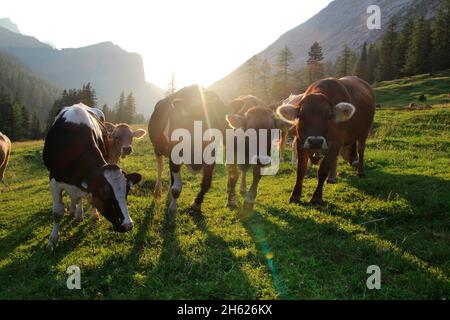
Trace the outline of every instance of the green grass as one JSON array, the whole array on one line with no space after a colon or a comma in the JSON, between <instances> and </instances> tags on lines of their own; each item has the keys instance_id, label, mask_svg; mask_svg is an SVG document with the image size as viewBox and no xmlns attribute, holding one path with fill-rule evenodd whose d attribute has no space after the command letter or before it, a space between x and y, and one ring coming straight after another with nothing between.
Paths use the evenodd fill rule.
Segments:
<instances>
[{"instance_id":1,"label":"green grass","mask_svg":"<svg viewBox=\"0 0 450 320\"><path fill-rule=\"evenodd\" d=\"M324 198L326 205L317 208L308 204L316 185L315 177L306 179L302 205L287 204L295 179L295 170L286 162L277 176L262 178L254 213L246 214L225 208L226 174L223 166L217 166L212 189L206 196L202 214L191 215L187 209L198 189L200 177L183 170L184 188L179 203L179 212L176 216L167 214L165 197L158 201L151 196L155 180L155 163L148 139L144 139L135 145L135 154L121 164L127 172L138 171L144 175L143 182L133 190L129 198L129 207L136 226L129 234L112 233L105 218L96 226L87 219L78 225L71 225L68 217L64 218L59 246L52 253L45 248L52 225L51 201L46 170L41 163L43 141L14 143L10 166L0 193L0 299L122 299L278 299L450 299L450 172L449 168L450 132L450 105L415 112L379 110L367 148L367 178L358 180L352 168L340 162L338 185L325 185ZM371 265L379 265L382 273L381 290L368 290L366 286L366 268ZM71 264L81 267L81 290L66 290L66 270ZM167 190L168 176L166 167L164 185Z\"/></svg>"},{"instance_id":2,"label":"green grass","mask_svg":"<svg viewBox=\"0 0 450 320\"><path fill-rule=\"evenodd\" d=\"M419 105L428 105L450 103L450 99L447 94L450 94L450 70L439 73L437 73L431 76L428 74L414 76L391 81L380 82L375 87L375 91L377 98L377 102L381 104L384 107L404 107L413 102ZM428 100L424 102L419 102L419 98L423 93Z\"/></svg>"}]
</instances>

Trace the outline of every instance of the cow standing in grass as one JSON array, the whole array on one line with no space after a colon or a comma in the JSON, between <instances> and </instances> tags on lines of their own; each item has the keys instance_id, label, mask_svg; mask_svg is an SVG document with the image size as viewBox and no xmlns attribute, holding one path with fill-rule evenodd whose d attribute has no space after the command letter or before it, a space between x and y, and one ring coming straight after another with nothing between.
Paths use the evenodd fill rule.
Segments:
<instances>
[{"instance_id":1,"label":"cow standing in grass","mask_svg":"<svg viewBox=\"0 0 450 320\"><path fill-rule=\"evenodd\" d=\"M240 188L241 195L245 196L244 206L248 208L252 208L256 198L258 185L261 178L261 169L271 164L271 154L272 140L270 136L271 130L276 129L281 130L278 146L280 153L284 153L285 140L282 133L287 131L293 125L288 122L281 119L277 119L276 115L266 104L256 97L250 95L248 96L242 96L232 101L227 109L231 112L226 118L229 125L232 129L252 130L256 130L256 144L260 147L260 140L265 138L265 154L261 150L257 150L258 162L251 164L250 161L251 156L249 153L249 141L245 141L245 145L244 149L246 153L245 163L237 164L237 149L238 139L234 137L234 164L227 164L228 170L228 175L227 192L228 196L227 207L233 207L237 206L235 191L236 185L239 178L239 168L242 173ZM246 173L251 169L253 173L253 180L248 194L246 188ZM261 136L261 129L266 130L267 136ZM261 158L265 158L263 162Z\"/></svg>"},{"instance_id":2,"label":"cow standing in grass","mask_svg":"<svg viewBox=\"0 0 450 320\"><path fill-rule=\"evenodd\" d=\"M130 231L133 226L133 222L129 214L127 206L127 196L130 188L141 180L141 175L136 173L126 174L116 165L109 165L106 160L109 156L108 138L106 129L103 123L104 117L100 110L88 107L82 104L78 104L70 107L66 107L60 110L46 137L43 153L44 163L50 173L50 185L53 201L54 226L49 239L49 247L52 248L57 245L59 238L59 226L64 213L64 206L62 200L62 190L68 191L71 199L71 210L78 218L82 213L82 199L86 194L90 194L94 205L107 220L112 224L115 231L122 232Z\"/></svg>"},{"instance_id":3,"label":"cow standing in grass","mask_svg":"<svg viewBox=\"0 0 450 320\"><path fill-rule=\"evenodd\" d=\"M349 163L357 166L358 177L364 177L364 153L367 139L375 113L375 97L372 89L368 83L357 77L346 77L339 79L331 78L317 81L308 88L299 103L295 105L289 102L278 108L278 114L296 125L298 143L297 150L299 155L296 184L290 198L290 203L299 203L302 191L303 182L307 169L308 158L322 154L323 158L318 171L318 184L311 200L312 204L319 204L323 202L322 196L324 183L328 179L332 184L336 179L336 171L337 159L340 152Z\"/></svg>"},{"instance_id":4,"label":"cow standing in grass","mask_svg":"<svg viewBox=\"0 0 450 320\"><path fill-rule=\"evenodd\" d=\"M3 180L5 171L8 164L10 155L11 147L11 143L8 137L0 132L0 182Z\"/></svg>"},{"instance_id":5,"label":"cow standing in grass","mask_svg":"<svg viewBox=\"0 0 450 320\"><path fill-rule=\"evenodd\" d=\"M171 182L169 193L169 212L176 212L178 199L182 189L181 169L181 164L174 161L171 156L172 150L179 141L171 141L171 137L173 132L178 129L186 130L190 133L191 155L191 163L185 164L194 171L198 171L203 170L203 174L200 191L192 203L191 208L197 211L201 211L201 207L205 195L211 185L212 178L215 162L211 163L205 163L202 158L200 163L194 163L195 154L194 141L194 121L201 121L203 129L202 135L208 128L217 129L224 132L226 125L225 117L227 113L226 107L216 94L197 85L193 85L182 89L170 96L161 100L157 103L149 121L148 129L150 140L154 148L157 162L157 178L155 186L155 196L160 196L162 191L161 177L163 169L163 161L164 157L169 157ZM203 154L205 143L201 143L200 150Z\"/></svg>"}]
</instances>

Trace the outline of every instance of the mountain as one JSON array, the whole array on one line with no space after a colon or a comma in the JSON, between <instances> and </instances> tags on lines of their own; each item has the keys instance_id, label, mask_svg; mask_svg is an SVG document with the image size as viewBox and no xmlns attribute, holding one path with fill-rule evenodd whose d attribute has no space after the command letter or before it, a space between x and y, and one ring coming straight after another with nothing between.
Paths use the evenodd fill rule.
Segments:
<instances>
[{"instance_id":1,"label":"mountain","mask_svg":"<svg viewBox=\"0 0 450 320\"><path fill-rule=\"evenodd\" d=\"M132 91L136 99L137 107L137 112L149 116L155 104L164 94L163 90L145 80L142 57L135 53L130 53L110 42L105 42L81 48L56 49L49 45L44 43L33 37L15 33L0 27L0 50L16 57L40 77L61 88L80 88L84 83L91 82L97 93L99 107L105 103L112 106L117 102L122 91L126 93Z\"/></svg>"},{"instance_id":2,"label":"mountain","mask_svg":"<svg viewBox=\"0 0 450 320\"><path fill-rule=\"evenodd\" d=\"M305 22L284 34L272 44L257 55L261 62L265 59L274 64L278 54L285 46L289 47L293 54L292 67L297 68L305 64L308 58L308 53L311 46L316 40L323 48L325 60L335 61L345 43L352 49L360 49L364 42L372 43L378 40L384 32L389 20L393 17L397 17L401 26L411 15L423 14L430 19L436 12L441 0L334 0L325 8ZM238 69L212 85L210 89L216 92L225 100L229 100L241 94L237 89L241 87L243 64ZM366 23L369 16L366 9L371 5L378 5L381 10L381 30L368 30Z\"/></svg>"},{"instance_id":3,"label":"mountain","mask_svg":"<svg viewBox=\"0 0 450 320\"><path fill-rule=\"evenodd\" d=\"M27 108L31 113L35 113L41 120L45 120L49 110L55 100L60 95L62 90L52 85L46 81L38 77L30 70L26 67L16 58L10 55L4 53L0 53L0 89L4 90L11 97L19 99Z\"/></svg>"},{"instance_id":4,"label":"mountain","mask_svg":"<svg viewBox=\"0 0 450 320\"><path fill-rule=\"evenodd\" d=\"M17 33L21 33L16 24L12 22L9 18L0 18L0 27L2 27L13 32Z\"/></svg>"}]
</instances>

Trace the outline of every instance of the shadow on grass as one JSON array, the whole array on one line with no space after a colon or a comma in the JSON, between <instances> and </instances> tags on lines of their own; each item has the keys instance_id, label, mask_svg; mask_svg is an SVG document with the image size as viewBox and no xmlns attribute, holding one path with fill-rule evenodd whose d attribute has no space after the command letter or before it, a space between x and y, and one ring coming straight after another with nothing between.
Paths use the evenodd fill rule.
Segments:
<instances>
[{"instance_id":1,"label":"shadow on grass","mask_svg":"<svg viewBox=\"0 0 450 320\"><path fill-rule=\"evenodd\" d=\"M287 283L287 289L289 293L298 297L315 298L319 295L322 298L363 298L367 296L374 298L425 298L440 299L450 294L449 277L445 270L435 266L416 255L375 233L369 231L364 227L353 223L350 219L331 213L326 206L312 208L307 208L308 212L300 218L284 209L266 206L267 213L272 216L270 220L262 215L256 213L258 223L266 229L268 240L271 244L275 259L279 266L279 274L282 279L292 278L293 265L301 275L293 275L303 280L303 285L300 290L295 284ZM383 291L369 293L365 287L366 273L366 268L373 264L379 265L383 272ZM271 219L282 219L287 227L282 228Z\"/></svg>"},{"instance_id":2,"label":"shadow on grass","mask_svg":"<svg viewBox=\"0 0 450 320\"><path fill-rule=\"evenodd\" d=\"M0 261L5 262L3 259L9 259L12 261L0 268L0 297L11 299L13 298L24 299L37 298L41 299L52 298L58 298L61 291L66 290L65 285L59 278L60 272L56 269L59 263L82 243L84 237L89 230L96 227L87 223L81 225L76 227L69 222L71 218L67 216L63 219L60 234L61 235L74 231L68 238L61 242L58 247L51 251L47 248L47 243L51 228L51 223L45 219L40 220L36 215L31 215L21 229L17 229L17 234L9 236L14 241L12 246L10 241L7 250L2 250ZM44 229L49 232L40 232L34 235L33 231ZM49 226L49 228L44 227L44 224ZM51 216L50 212L47 213Z\"/></svg>"}]
</instances>

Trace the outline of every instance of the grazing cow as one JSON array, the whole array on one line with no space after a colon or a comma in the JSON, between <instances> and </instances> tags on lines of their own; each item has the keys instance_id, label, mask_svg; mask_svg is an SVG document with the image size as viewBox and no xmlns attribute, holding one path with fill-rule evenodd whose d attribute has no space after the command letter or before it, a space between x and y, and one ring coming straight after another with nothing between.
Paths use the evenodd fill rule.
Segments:
<instances>
[{"instance_id":1,"label":"grazing cow","mask_svg":"<svg viewBox=\"0 0 450 320\"><path fill-rule=\"evenodd\" d=\"M82 199L87 192L92 198L93 204L108 221L112 224L115 231L122 232L130 231L133 226L133 222L129 214L127 206L127 196L130 188L141 180L141 175L136 173L126 174L116 165L110 165L106 161L109 155L108 138L106 129L103 124L104 118L103 114L100 110L88 107L82 104L78 104L60 110L46 137L43 153L44 163L50 173L50 185L53 201L54 226L49 239L49 247L52 248L57 245L59 238L58 234L60 222L64 213L64 206L62 200L62 191L66 190L69 194L71 199L71 210L78 218L82 213Z\"/></svg>"},{"instance_id":2,"label":"grazing cow","mask_svg":"<svg viewBox=\"0 0 450 320\"><path fill-rule=\"evenodd\" d=\"M4 173L8 164L11 148L11 143L8 137L0 132L0 182L2 181L4 177Z\"/></svg>"},{"instance_id":3,"label":"grazing cow","mask_svg":"<svg viewBox=\"0 0 450 320\"><path fill-rule=\"evenodd\" d=\"M241 193L247 194L243 205L247 209L252 209L256 198L258 185L261 178L261 168L271 164L271 150L272 140L270 136L272 129L279 129L285 131L293 125L282 119L277 118L275 113L268 107L258 103L259 99L252 96L238 98L243 103L243 108L236 113L230 114L226 117L230 127L234 129L242 129L245 133L248 130L256 130L257 162L252 164L250 163L251 155L249 151L249 140L245 140L245 163L237 164L237 145L239 142L237 137L234 138L234 164L228 164L228 182L227 186L228 202L228 207L235 207L237 204L235 196L235 188L239 175L237 167L243 172L243 178L241 181ZM253 175L253 181L248 193L246 192L245 173L252 167ZM265 130L267 134L263 135L261 130ZM265 144L265 149L261 150L260 147ZM236 100L232 103L237 104Z\"/></svg>"},{"instance_id":4,"label":"grazing cow","mask_svg":"<svg viewBox=\"0 0 450 320\"><path fill-rule=\"evenodd\" d=\"M315 205L323 202L322 195L324 182L328 178L331 183L336 177L336 168L337 158L342 149L342 154L349 163L357 165L358 177L364 177L364 155L366 140L375 114L375 97L372 89L368 83L357 77L345 77L340 79L329 78L315 82L309 87L298 105L286 104L278 108L278 115L296 124L299 160L297 170L297 180L290 199L290 203L299 203L301 195L303 182L309 157L318 158L323 157L318 173L318 184L311 201Z\"/></svg>"},{"instance_id":5,"label":"grazing cow","mask_svg":"<svg viewBox=\"0 0 450 320\"><path fill-rule=\"evenodd\" d=\"M181 129L187 130L190 134L191 152L191 159L195 159L194 130L194 121L201 121L203 130L202 134L209 128L219 129L223 132L226 127L226 107L220 99L215 93L208 91L197 85L193 85L182 89L176 92L172 95L159 101L156 105L150 119L148 129L150 140L154 148L157 161L157 180L155 186L155 196L160 196L162 191L161 176L163 169L163 156L169 157L171 181L169 196L170 201L169 208L169 212L176 212L176 203L182 189L182 184L180 168L180 164L173 161L171 154L174 147L179 141L171 141L171 137L174 130ZM187 166L196 171L203 170L203 176L201 184L201 189L191 206L193 210L200 211L204 196L209 189L211 185L212 176L215 163L206 163L204 162L196 164L192 162ZM203 152L206 144L202 144L199 151Z\"/></svg>"},{"instance_id":6,"label":"grazing cow","mask_svg":"<svg viewBox=\"0 0 450 320\"><path fill-rule=\"evenodd\" d=\"M131 154L133 151L132 145L133 139L142 139L147 133L145 129L140 129L133 131L129 125L121 123L116 125L105 121L105 126L108 132L109 156L107 160L108 164L118 164L121 158L123 159L127 156Z\"/></svg>"}]
</instances>

